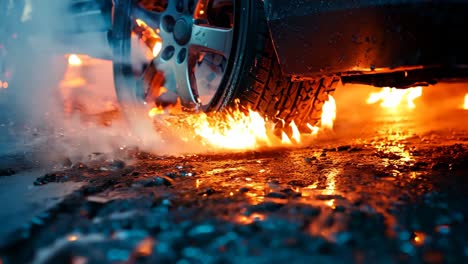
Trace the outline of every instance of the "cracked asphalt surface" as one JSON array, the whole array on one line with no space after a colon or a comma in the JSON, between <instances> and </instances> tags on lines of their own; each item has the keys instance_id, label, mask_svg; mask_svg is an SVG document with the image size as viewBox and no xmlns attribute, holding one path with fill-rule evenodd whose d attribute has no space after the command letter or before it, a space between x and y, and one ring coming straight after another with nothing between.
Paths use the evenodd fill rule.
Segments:
<instances>
[{"instance_id":1,"label":"cracked asphalt surface","mask_svg":"<svg viewBox=\"0 0 468 264\"><path fill-rule=\"evenodd\" d=\"M85 162L76 162L66 158L45 169L21 155L16 159L6 153L0 168L0 183L5 202L1 214L4 226L18 219L19 228L4 228L0 245L1 263L286 263L397 263L468 263L467 195L468 191L468 111L452 110L426 119L407 115L389 118L364 118L338 120L334 133L322 137L310 146L241 152L163 156L142 152L132 148L120 149L117 154L91 153ZM35 194L22 199L20 192ZM25 182L19 188L11 188L19 181ZM32 206L37 210L25 215Z\"/></svg>"}]
</instances>

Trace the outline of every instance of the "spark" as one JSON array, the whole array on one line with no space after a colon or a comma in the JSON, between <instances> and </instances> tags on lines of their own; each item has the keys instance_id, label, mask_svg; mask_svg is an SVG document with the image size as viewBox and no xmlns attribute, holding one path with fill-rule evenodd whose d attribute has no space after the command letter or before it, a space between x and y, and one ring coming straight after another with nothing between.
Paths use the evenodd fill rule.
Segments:
<instances>
[{"instance_id":1,"label":"spark","mask_svg":"<svg viewBox=\"0 0 468 264\"><path fill-rule=\"evenodd\" d=\"M74 54L70 54L68 58L68 64L71 66L80 66L82 65L82 61L80 57L78 55Z\"/></svg>"}]
</instances>

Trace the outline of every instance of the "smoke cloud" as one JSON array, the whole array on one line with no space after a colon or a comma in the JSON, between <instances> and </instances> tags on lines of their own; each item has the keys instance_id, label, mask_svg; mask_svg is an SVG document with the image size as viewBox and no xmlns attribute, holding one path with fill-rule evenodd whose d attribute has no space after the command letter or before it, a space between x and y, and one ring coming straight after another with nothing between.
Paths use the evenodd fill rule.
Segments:
<instances>
[{"instance_id":1,"label":"smoke cloud","mask_svg":"<svg viewBox=\"0 0 468 264\"><path fill-rule=\"evenodd\" d=\"M131 133L123 117L108 123L98 115L103 112L116 113L118 103L114 91L111 60L88 60L79 68L72 68L68 63L67 53L85 53L101 58L110 59L110 49L105 42L106 26L104 22L105 14L100 14L88 25L84 24L90 17L82 19L76 11L80 8L83 13L94 6L77 7L73 4L80 1L46 0L26 0L1 2L6 5L0 18L2 38L0 42L6 50L1 58L1 67L5 68L4 72L8 71L10 76L8 89L3 89L0 94L0 121L2 125L0 129L2 152L40 152L42 161L46 161L69 157L73 159L81 159L94 152L110 152L130 146L141 145L141 141ZM77 78L84 78L85 83L71 84L66 81L76 81ZM88 1L100 4L101 1ZM90 29L91 24L98 27ZM159 143L152 141L153 146Z\"/></svg>"}]
</instances>

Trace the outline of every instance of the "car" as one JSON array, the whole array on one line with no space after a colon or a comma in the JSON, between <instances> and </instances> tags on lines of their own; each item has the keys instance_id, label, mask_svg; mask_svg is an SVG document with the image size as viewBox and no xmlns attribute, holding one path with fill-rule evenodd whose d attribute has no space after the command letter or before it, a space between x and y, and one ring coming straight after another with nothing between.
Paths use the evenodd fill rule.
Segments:
<instances>
[{"instance_id":1,"label":"car","mask_svg":"<svg viewBox=\"0 0 468 264\"><path fill-rule=\"evenodd\" d=\"M217 111L236 104L248 107L286 125L294 121L303 132L319 122L323 104L339 84L357 83L383 87L405 88L431 85L441 81L464 80L468 75L468 42L464 36L468 23L468 1L445 0L441 1L407 0L331 0L325 1L303 0L69 0L62 9L71 13L66 23L67 44L71 51L85 53L112 60L116 92L131 120L137 106L166 106L180 102L186 111Z\"/></svg>"}]
</instances>

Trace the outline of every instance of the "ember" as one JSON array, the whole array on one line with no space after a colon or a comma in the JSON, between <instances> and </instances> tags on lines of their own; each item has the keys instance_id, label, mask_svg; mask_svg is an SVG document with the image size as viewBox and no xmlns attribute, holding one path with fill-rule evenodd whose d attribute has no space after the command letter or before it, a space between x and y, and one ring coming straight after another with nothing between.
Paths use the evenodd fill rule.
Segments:
<instances>
[{"instance_id":1,"label":"ember","mask_svg":"<svg viewBox=\"0 0 468 264\"><path fill-rule=\"evenodd\" d=\"M419 246L423 245L426 239L426 235L424 233L420 232L414 232L414 236L413 240L415 245L418 246Z\"/></svg>"},{"instance_id":2,"label":"ember","mask_svg":"<svg viewBox=\"0 0 468 264\"><path fill-rule=\"evenodd\" d=\"M67 241L72 241L70 242L77 241L78 240L78 236L76 235L69 235L67 239L69 240Z\"/></svg>"},{"instance_id":3,"label":"ember","mask_svg":"<svg viewBox=\"0 0 468 264\"><path fill-rule=\"evenodd\" d=\"M153 250L152 250L155 243L153 239L149 237L147 238L146 238L139 243L136 249L136 254L139 256L149 256L151 255Z\"/></svg>"}]
</instances>

